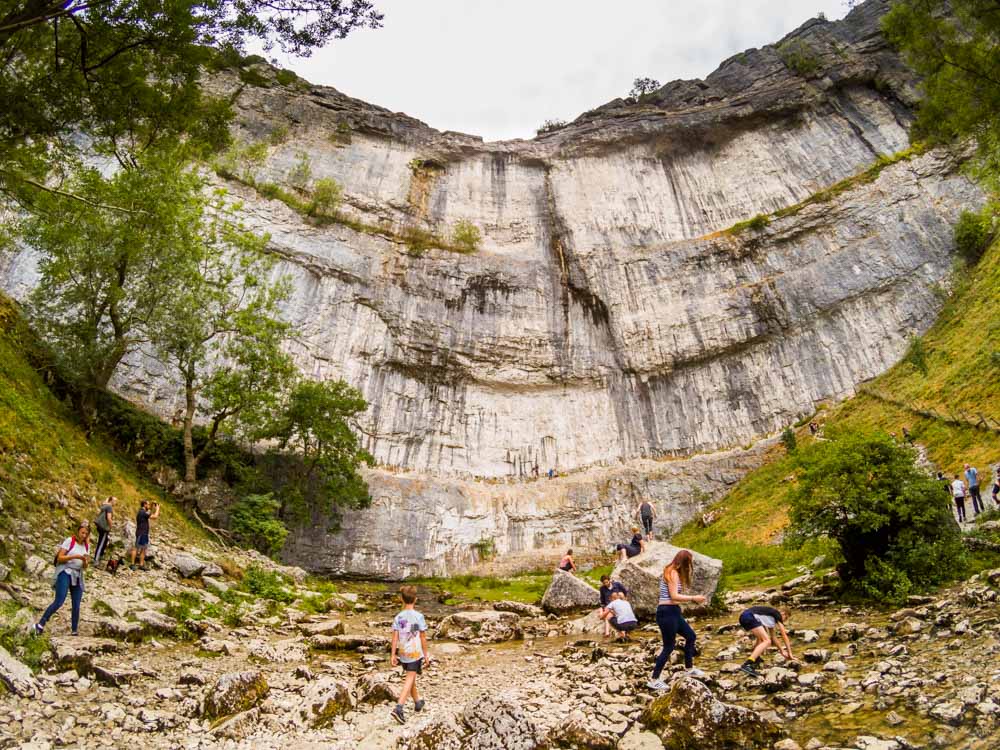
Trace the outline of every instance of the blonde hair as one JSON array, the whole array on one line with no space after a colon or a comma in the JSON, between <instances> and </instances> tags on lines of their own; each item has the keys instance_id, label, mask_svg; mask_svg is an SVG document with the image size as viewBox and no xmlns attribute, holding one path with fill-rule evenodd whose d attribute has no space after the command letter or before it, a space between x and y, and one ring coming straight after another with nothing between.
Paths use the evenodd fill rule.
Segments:
<instances>
[{"instance_id":1,"label":"blonde hair","mask_svg":"<svg viewBox=\"0 0 1000 750\"><path fill-rule=\"evenodd\" d=\"M638 533L639 531L639 527L635 526L633 526L632 525L631 530L634 533Z\"/></svg>"}]
</instances>

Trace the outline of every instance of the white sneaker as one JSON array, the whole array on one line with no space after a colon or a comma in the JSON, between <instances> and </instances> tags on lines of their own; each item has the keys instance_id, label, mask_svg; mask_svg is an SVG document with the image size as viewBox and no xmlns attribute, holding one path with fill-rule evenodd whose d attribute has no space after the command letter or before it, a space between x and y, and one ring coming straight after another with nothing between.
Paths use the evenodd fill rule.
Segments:
<instances>
[{"instance_id":1,"label":"white sneaker","mask_svg":"<svg viewBox=\"0 0 1000 750\"><path fill-rule=\"evenodd\" d=\"M687 670L686 674L696 678L704 678L708 676L707 673L700 669L692 667L691 669Z\"/></svg>"},{"instance_id":2,"label":"white sneaker","mask_svg":"<svg viewBox=\"0 0 1000 750\"><path fill-rule=\"evenodd\" d=\"M665 690L669 687L665 682L660 679L650 680L647 684L647 688L654 690Z\"/></svg>"}]
</instances>

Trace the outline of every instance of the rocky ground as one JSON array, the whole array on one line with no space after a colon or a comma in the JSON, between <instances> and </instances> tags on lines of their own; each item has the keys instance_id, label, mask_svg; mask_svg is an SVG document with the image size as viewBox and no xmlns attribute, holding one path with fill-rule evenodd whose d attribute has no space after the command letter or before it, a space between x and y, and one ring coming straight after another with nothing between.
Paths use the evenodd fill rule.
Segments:
<instances>
[{"instance_id":1,"label":"rocky ground","mask_svg":"<svg viewBox=\"0 0 1000 750\"><path fill-rule=\"evenodd\" d=\"M418 682L428 707L400 727L388 716L399 675L388 666L388 624L396 608L391 592L373 586L342 584L337 594L301 574L242 553L211 563L207 554L181 554L167 544L157 551L158 565L148 572L90 573L80 637L68 636L69 604L49 625L50 650L36 675L18 662L19 653L0 652L0 747L69 747L226 748L617 748L621 750L692 747L857 748L865 750L923 747L986 749L1000 744L1000 569L892 613L836 606L819 593L822 583L805 575L784 590L730 594L732 613L695 618L705 678L691 678L674 663L670 691L656 697L645 686L660 639L651 625L638 632L630 644L611 643L588 631L592 618L548 615L533 606L511 603L467 613L425 597L435 661ZM750 645L734 622L745 602L780 602L794 606L793 645L799 663L771 655L762 680L750 679L737 670ZM29 556L25 566L42 568L38 575L16 577L6 596L24 597L29 604L11 616L26 629L49 600L45 560ZM247 594L237 575L255 564L284 576L285 603Z\"/></svg>"}]
</instances>

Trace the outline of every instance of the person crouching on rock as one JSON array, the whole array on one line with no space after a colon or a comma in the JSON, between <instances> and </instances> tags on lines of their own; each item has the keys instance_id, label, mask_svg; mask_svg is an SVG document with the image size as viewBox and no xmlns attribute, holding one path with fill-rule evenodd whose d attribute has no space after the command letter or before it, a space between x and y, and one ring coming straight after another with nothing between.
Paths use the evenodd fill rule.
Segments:
<instances>
[{"instance_id":1,"label":"person crouching on rock","mask_svg":"<svg viewBox=\"0 0 1000 750\"><path fill-rule=\"evenodd\" d=\"M431 659L427 644L426 634L427 626L424 616L414 608L417 599L415 587L407 585L400 588L400 592L403 608L395 617L392 624L391 663L393 667L402 665L404 680L397 702L392 712L392 718L401 724L405 723L404 706L409 696L413 698L415 711L419 712L423 710L426 701L419 699L416 687L416 678L422 671L422 665L425 659L429 665Z\"/></svg>"},{"instance_id":2,"label":"person crouching on rock","mask_svg":"<svg viewBox=\"0 0 1000 750\"><path fill-rule=\"evenodd\" d=\"M559 570L569 573L575 573L577 569L573 557L573 553L572 549L568 549L566 553L559 563Z\"/></svg>"},{"instance_id":3,"label":"person crouching on rock","mask_svg":"<svg viewBox=\"0 0 1000 750\"><path fill-rule=\"evenodd\" d=\"M765 651L773 645L777 646L778 652L791 661L793 657L787 632L784 624L790 619L790 611L786 609L780 610L767 606L753 606L744 610L739 617L739 624L744 631L751 633L755 636L756 642L750 656L741 667L741 671L752 677L761 677L760 673L756 669L760 664L761 657ZM784 642L783 645L772 638L771 630L779 630Z\"/></svg>"},{"instance_id":4,"label":"person crouching on rock","mask_svg":"<svg viewBox=\"0 0 1000 750\"><path fill-rule=\"evenodd\" d=\"M608 606L614 594L619 592L626 596L628 592L621 582L617 581L612 582L609 575L601 575L601 584L599 591L601 606L598 617L604 622L604 637L607 638L611 636L611 627L609 622L607 613L609 612Z\"/></svg>"},{"instance_id":5,"label":"person crouching on rock","mask_svg":"<svg viewBox=\"0 0 1000 750\"><path fill-rule=\"evenodd\" d=\"M634 535L628 544L620 544L616 545L616 551L619 556L619 560L623 562L627 559L638 555L645 551L645 543L638 527L633 526L631 530Z\"/></svg>"},{"instance_id":6,"label":"person crouching on rock","mask_svg":"<svg viewBox=\"0 0 1000 750\"><path fill-rule=\"evenodd\" d=\"M652 690L666 690L668 685L659 678L674 648L677 633L685 638L684 656L685 666L691 675L701 677L705 675L703 671L693 668L693 658L695 654L695 633L682 615L680 604L684 602L705 603L706 597L702 595L689 595L683 593L684 589L690 589L693 569L693 554L688 550L680 550L664 569L659 584L659 598L656 614L656 621L661 633L663 647L655 663L652 678L647 685Z\"/></svg>"},{"instance_id":7,"label":"person crouching on rock","mask_svg":"<svg viewBox=\"0 0 1000 750\"><path fill-rule=\"evenodd\" d=\"M631 606L626 600L623 592L615 592L601 616L605 623L616 631L618 639L627 640L629 632L636 629L639 624Z\"/></svg>"},{"instance_id":8,"label":"person crouching on rock","mask_svg":"<svg viewBox=\"0 0 1000 750\"><path fill-rule=\"evenodd\" d=\"M80 610L84 589L84 569L89 565L89 524L83 521L79 526L75 535L68 538L57 548L55 559L55 571L52 585L55 592L54 599L34 627L36 635L42 635L47 622L63 605L68 593L71 598L71 635L78 635Z\"/></svg>"}]
</instances>

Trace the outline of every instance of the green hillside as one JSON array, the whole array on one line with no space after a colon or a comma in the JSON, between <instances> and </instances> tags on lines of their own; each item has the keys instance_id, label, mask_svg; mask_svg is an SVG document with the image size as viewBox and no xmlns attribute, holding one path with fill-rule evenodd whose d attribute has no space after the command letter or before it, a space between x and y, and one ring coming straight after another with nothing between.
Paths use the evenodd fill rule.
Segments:
<instances>
[{"instance_id":1,"label":"green hillside","mask_svg":"<svg viewBox=\"0 0 1000 750\"><path fill-rule=\"evenodd\" d=\"M179 537L204 539L202 531L192 525L180 510L135 468L98 437L87 438L69 407L56 398L40 372L31 363L41 359L36 341L26 327L15 305L0 294L0 498L4 507L0 517L0 530L11 534L0 535L0 558L19 562L25 553L20 544L9 546L1 540L24 537L18 531L18 525L25 522L44 533L32 536L32 541L60 539L71 533L74 521L96 517L100 499L113 494L119 499L119 511L126 516L133 515L141 497L162 500L161 529ZM49 558L49 549L40 549L36 554Z\"/></svg>"},{"instance_id":2,"label":"green hillside","mask_svg":"<svg viewBox=\"0 0 1000 750\"><path fill-rule=\"evenodd\" d=\"M912 347L907 357L888 372L861 387L859 395L829 409L821 410L815 417L827 434L842 430L881 430L899 435L906 426L917 444L925 447L929 461L950 475L959 472L966 461L979 467L985 489L995 467L1000 461L1000 240L996 240L974 268L957 267L953 288L935 325ZM695 520L675 534L673 542L725 560L727 586L775 585L798 574L797 568L824 551L820 546L795 551L780 545L782 531L788 520L787 496L793 486L797 461L780 446L775 446L766 465L748 475L714 507L718 519L705 527ZM813 441L805 424L796 430L799 447Z\"/></svg>"}]
</instances>

